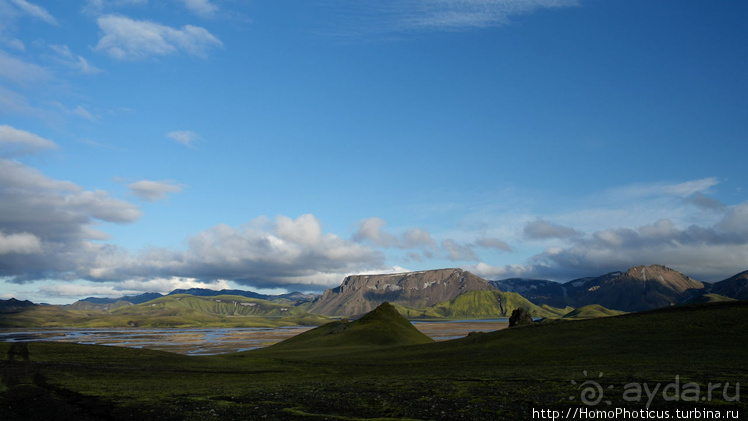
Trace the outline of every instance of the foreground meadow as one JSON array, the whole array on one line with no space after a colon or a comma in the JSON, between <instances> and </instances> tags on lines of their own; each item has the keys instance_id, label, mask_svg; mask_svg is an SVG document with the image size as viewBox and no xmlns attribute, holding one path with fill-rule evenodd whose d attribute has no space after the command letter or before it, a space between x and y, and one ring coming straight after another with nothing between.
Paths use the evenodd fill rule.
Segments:
<instances>
[{"instance_id":1,"label":"foreground meadow","mask_svg":"<svg viewBox=\"0 0 748 421\"><path fill-rule=\"evenodd\" d=\"M737 383L747 385L748 303L739 302L674 308L600 319L551 323L470 335L465 338L435 343L407 330L395 314L383 313L364 324L336 322L272 347L239 353L205 357L193 357L164 352L101 346L50 343L0 344L0 403L7 419L148 420L266 419L281 420L306 419L352 420L373 419L450 420L530 419L541 409L566 411L576 407L605 410L617 408L669 411L674 419L675 410L734 410L744 417L747 406Z\"/></svg>"}]
</instances>

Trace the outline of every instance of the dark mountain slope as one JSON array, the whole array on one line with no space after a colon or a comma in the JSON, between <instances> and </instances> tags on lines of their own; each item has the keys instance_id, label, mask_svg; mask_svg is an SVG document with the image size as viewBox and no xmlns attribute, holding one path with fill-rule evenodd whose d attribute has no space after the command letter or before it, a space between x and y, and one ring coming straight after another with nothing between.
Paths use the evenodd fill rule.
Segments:
<instances>
[{"instance_id":1,"label":"dark mountain slope","mask_svg":"<svg viewBox=\"0 0 748 421\"><path fill-rule=\"evenodd\" d=\"M716 283L711 286L710 292L734 299L743 300L748 300L748 271L744 271L733 276L725 280Z\"/></svg>"}]
</instances>

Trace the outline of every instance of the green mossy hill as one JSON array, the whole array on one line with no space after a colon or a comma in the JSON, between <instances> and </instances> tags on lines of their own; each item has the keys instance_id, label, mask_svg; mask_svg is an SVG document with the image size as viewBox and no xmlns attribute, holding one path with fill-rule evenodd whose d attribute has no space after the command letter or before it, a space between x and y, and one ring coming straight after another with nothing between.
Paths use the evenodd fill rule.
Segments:
<instances>
[{"instance_id":1,"label":"green mossy hill","mask_svg":"<svg viewBox=\"0 0 748 421\"><path fill-rule=\"evenodd\" d=\"M596 304L592 304L575 309L566 314L561 317L564 319L586 319L602 317L607 317L620 315L626 313L621 311L608 309L602 306Z\"/></svg>"},{"instance_id":2,"label":"green mossy hill","mask_svg":"<svg viewBox=\"0 0 748 421\"><path fill-rule=\"evenodd\" d=\"M449 301L437 304L433 308L432 312L446 318L469 318L492 317L510 317L513 311L519 308L525 308L532 317L558 317L564 314L564 310L545 306L541 307L534 304L519 294L511 292L493 291L469 291Z\"/></svg>"},{"instance_id":3,"label":"green mossy hill","mask_svg":"<svg viewBox=\"0 0 748 421\"><path fill-rule=\"evenodd\" d=\"M208 314L231 316L246 316L279 317L298 316L306 313L302 310L295 307L259 299L255 299L239 296L214 296L206 297L183 294L176 294L163 297L140 304L121 308L113 311L114 314L142 315L157 315L165 311L183 309L193 309Z\"/></svg>"},{"instance_id":4,"label":"green mossy hill","mask_svg":"<svg viewBox=\"0 0 748 421\"><path fill-rule=\"evenodd\" d=\"M714 293L706 294L699 295L685 302L684 305L697 304L706 304L710 303L723 302L736 301L735 299Z\"/></svg>"},{"instance_id":5,"label":"green mossy hill","mask_svg":"<svg viewBox=\"0 0 748 421\"><path fill-rule=\"evenodd\" d=\"M394 306L388 303L383 303L376 308L359 319L351 322L345 320L332 322L293 337L267 348L268 352L283 350L292 350L318 348L376 346L374 347L425 344L434 342L431 338L420 332L406 319L402 316Z\"/></svg>"},{"instance_id":6,"label":"green mossy hill","mask_svg":"<svg viewBox=\"0 0 748 421\"><path fill-rule=\"evenodd\" d=\"M0 327L87 327L91 328L106 327L271 327L295 325L321 325L331 319L308 313L302 308L238 296L199 297L183 294L162 297L142 304L125 306L109 310L83 309L74 309L58 306L36 306L14 313L0 315Z\"/></svg>"}]
</instances>

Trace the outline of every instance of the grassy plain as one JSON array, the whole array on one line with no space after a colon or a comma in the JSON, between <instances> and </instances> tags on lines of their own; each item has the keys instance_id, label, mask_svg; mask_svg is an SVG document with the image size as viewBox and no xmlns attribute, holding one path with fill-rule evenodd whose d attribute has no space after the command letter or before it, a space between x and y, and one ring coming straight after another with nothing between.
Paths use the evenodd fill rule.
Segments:
<instances>
[{"instance_id":1,"label":"grassy plain","mask_svg":"<svg viewBox=\"0 0 748 421\"><path fill-rule=\"evenodd\" d=\"M733 402L736 383L747 384L748 302L733 302L681 307L588 320L559 321L468 336L458 340L401 345L377 338L391 337L386 321L375 320L368 341L361 340L366 329L356 330L358 341L313 341L326 335L309 334L310 340L241 353L207 357L192 357L156 351L84 345L41 343L18 344L0 343L0 404L7 419L238 420L260 419L283 420L503 420L531 419L532 409L553 408L562 410L581 403L580 384L593 378L604 390L604 398L595 408L645 408L647 395L637 401L623 395L631 384L654 386L697 384L700 389L699 402L684 401L680 392L676 401L660 393L653 397L650 408L669 410L693 408L748 410L746 402ZM706 400L708 386L730 384L724 395L720 386Z\"/></svg>"}]
</instances>

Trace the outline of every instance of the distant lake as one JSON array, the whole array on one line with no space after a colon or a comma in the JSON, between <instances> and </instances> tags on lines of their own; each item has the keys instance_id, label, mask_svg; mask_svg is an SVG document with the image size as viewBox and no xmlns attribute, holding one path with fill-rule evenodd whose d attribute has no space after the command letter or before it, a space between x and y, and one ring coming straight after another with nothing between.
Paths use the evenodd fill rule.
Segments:
<instances>
[{"instance_id":1,"label":"distant lake","mask_svg":"<svg viewBox=\"0 0 748 421\"><path fill-rule=\"evenodd\" d=\"M166 351L189 355L212 355L244 351L268 346L311 329L315 326L291 326L274 328L94 328L0 329L0 342L25 342L46 341L131 347ZM438 341L460 338L473 331L487 332L505 328L509 324L506 318L485 320L433 321L412 321L413 325L425 334Z\"/></svg>"}]
</instances>

